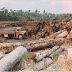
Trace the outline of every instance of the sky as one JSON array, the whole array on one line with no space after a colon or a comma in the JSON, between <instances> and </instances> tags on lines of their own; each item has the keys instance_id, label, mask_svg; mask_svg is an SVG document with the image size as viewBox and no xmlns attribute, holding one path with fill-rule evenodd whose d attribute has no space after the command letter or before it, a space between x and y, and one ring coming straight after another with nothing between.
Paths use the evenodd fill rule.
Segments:
<instances>
[{"instance_id":1,"label":"sky","mask_svg":"<svg viewBox=\"0 0 72 72\"><path fill-rule=\"evenodd\" d=\"M57 14L62 13L72 13L72 0L0 0L0 8L5 7L8 9L19 10L21 9L25 11L29 10L34 11L37 9L38 10L41 12L43 12L44 8L48 13L53 13Z\"/></svg>"}]
</instances>

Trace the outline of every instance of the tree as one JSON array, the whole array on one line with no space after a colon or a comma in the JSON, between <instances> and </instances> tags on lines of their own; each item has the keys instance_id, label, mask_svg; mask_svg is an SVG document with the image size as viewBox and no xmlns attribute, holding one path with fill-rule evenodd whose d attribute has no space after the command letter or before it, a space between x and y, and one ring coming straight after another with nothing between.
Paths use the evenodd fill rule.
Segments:
<instances>
[{"instance_id":1,"label":"tree","mask_svg":"<svg viewBox=\"0 0 72 72\"><path fill-rule=\"evenodd\" d=\"M47 13L44 8L43 13L43 14L47 14Z\"/></svg>"}]
</instances>

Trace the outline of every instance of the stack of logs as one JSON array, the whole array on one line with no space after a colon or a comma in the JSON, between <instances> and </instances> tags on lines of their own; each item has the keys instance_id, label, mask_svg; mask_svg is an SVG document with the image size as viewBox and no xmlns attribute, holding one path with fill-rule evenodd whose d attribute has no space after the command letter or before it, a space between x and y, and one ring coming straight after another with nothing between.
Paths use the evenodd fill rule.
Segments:
<instances>
[{"instance_id":1,"label":"stack of logs","mask_svg":"<svg viewBox=\"0 0 72 72\"><path fill-rule=\"evenodd\" d=\"M70 31L72 27L72 24L71 19L69 22L65 21L42 21L39 23L28 32L28 35L32 37L33 38L39 38L37 39L42 38L43 38L52 34L56 32L61 31L65 29L69 32Z\"/></svg>"}]
</instances>

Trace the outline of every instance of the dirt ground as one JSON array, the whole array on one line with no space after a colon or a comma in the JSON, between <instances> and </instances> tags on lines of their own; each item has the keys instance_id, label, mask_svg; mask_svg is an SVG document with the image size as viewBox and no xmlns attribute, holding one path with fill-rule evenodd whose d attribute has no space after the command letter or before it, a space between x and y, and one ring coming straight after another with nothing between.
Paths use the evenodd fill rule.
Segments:
<instances>
[{"instance_id":1,"label":"dirt ground","mask_svg":"<svg viewBox=\"0 0 72 72\"><path fill-rule=\"evenodd\" d=\"M25 38L27 39L20 39L22 40L16 39L7 39L6 43L14 43L19 42L24 43L22 42L28 43L35 42L39 40L40 39L33 39L30 37Z\"/></svg>"}]
</instances>

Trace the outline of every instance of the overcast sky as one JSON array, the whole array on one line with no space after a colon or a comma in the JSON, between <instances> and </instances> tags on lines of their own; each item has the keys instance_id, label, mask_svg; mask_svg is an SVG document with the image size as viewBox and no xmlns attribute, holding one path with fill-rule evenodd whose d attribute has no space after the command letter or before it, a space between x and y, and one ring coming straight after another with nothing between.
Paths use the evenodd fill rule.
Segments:
<instances>
[{"instance_id":1,"label":"overcast sky","mask_svg":"<svg viewBox=\"0 0 72 72\"><path fill-rule=\"evenodd\" d=\"M27 10L32 10L33 11L37 9L41 12L45 9L48 13L72 13L72 0L0 0L0 8L5 7L8 9L19 10L21 9L26 11Z\"/></svg>"}]
</instances>

